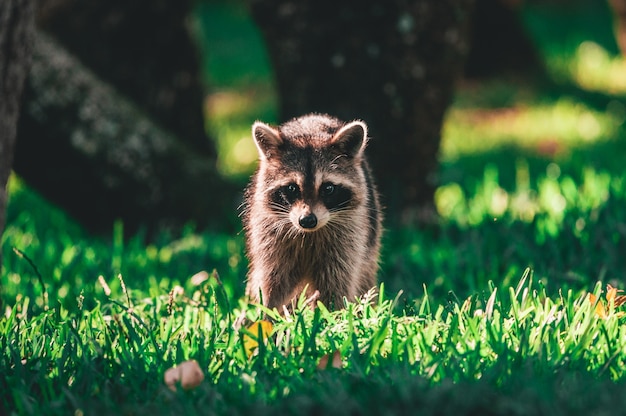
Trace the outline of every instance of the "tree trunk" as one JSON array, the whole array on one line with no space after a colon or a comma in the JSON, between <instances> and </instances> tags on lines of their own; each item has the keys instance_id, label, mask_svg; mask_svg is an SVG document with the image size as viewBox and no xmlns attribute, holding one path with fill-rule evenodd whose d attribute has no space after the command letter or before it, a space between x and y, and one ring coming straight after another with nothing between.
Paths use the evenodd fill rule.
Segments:
<instances>
[{"instance_id":1,"label":"tree trunk","mask_svg":"<svg viewBox=\"0 0 626 416\"><path fill-rule=\"evenodd\" d=\"M54 41L39 31L34 44L32 69L24 93L24 106L19 126L20 133L15 156L15 170L50 200L61 205L91 230L109 232L112 221L118 218L124 219L127 230L134 231L138 225L181 225L189 220L201 225L222 225L226 210L232 212L234 191L215 171L215 158L198 151L159 127L143 112L109 85L103 82Z\"/></svg>"},{"instance_id":2,"label":"tree trunk","mask_svg":"<svg viewBox=\"0 0 626 416\"><path fill-rule=\"evenodd\" d=\"M178 225L191 220L203 225L221 224L216 217L231 207L236 190L220 181L215 169L216 151L213 142L205 136L202 110L205 91L201 83L199 60L187 26L192 1L140 0L41 0L38 5L37 24L57 40L39 37L31 82L27 86L25 105L15 157L15 170L32 186L71 214L91 230L109 232L112 220L123 219L127 230L132 231L142 224L151 228L164 224Z\"/></svg>"},{"instance_id":3,"label":"tree trunk","mask_svg":"<svg viewBox=\"0 0 626 416\"><path fill-rule=\"evenodd\" d=\"M100 78L114 87L188 145L210 155L216 154L212 141L205 137L202 109L205 92L201 81L199 56L190 33L189 19L193 0L41 0L37 18L37 25L52 36Z\"/></svg>"},{"instance_id":4,"label":"tree trunk","mask_svg":"<svg viewBox=\"0 0 626 416\"><path fill-rule=\"evenodd\" d=\"M466 78L484 78L507 75L520 76L542 76L545 71L543 63L525 29L522 24L518 10L523 0L477 0L471 24L471 47L466 61L464 74Z\"/></svg>"},{"instance_id":5,"label":"tree trunk","mask_svg":"<svg viewBox=\"0 0 626 416\"><path fill-rule=\"evenodd\" d=\"M433 212L433 195L437 180L437 159L443 115L451 101L456 79L461 74L464 58L468 49L468 26L474 0L391 0L383 3L373 0L356 3L325 0L251 0L252 12L267 42L277 79L281 118L286 119L308 112L327 112L344 119L362 119L368 123L372 138L368 151L385 204L390 212L430 217Z\"/></svg>"},{"instance_id":6,"label":"tree trunk","mask_svg":"<svg viewBox=\"0 0 626 416\"><path fill-rule=\"evenodd\" d=\"M5 224L5 212L7 200L6 185L11 169L19 110L19 104L24 82L29 67L34 27L34 2L30 0L3 0L0 4L0 238L2 235ZM0 271L2 267L2 253L0 249Z\"/></svg>"},{"instance_id":7,"label":"tree trunk","mask_svg":"<svg viewBox=\"0 0 626 416\"><path fill-rule=\"evenodd\" d=\"M11 171L11 166L20 106L19 104L25 77L28 72L34 27L34 4L32 0L3 0L0 4L0 242L1 244L6 218L7 191L6 187ZM2 274L2 247L0 243L0 277ZM0 296L0 310L2 310L2 300ZM0 280L0 293L2 288L2 284Z\"/></svg>"}]
</instances>

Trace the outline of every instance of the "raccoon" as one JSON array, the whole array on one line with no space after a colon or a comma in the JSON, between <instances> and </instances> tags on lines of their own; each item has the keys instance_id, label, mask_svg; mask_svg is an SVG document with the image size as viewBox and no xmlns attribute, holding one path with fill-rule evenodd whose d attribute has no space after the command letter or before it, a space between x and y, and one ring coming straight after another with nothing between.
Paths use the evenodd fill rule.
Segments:
<instances>
[{"instance_id":1,"label":"raccoon","mask_svg":"<svg viewBox=\"0 0 626 416\"><path fill-rule=\"evenodd\" d=\"M245 192L243 216L247 254L250 263L246 293L252 301L259 302L270 308L288 306L306 290L307 295L313 295L328 307L343 307L343 296L352 301L376 285L381 233L381 211L378 194L364 152L368 141L367 126L363 121L343 122L331 116L320 114L309 114L292 120L275 128L261 122L253 123L252 132L259 155L260 163Z\"/></svg>"}]
</instances>

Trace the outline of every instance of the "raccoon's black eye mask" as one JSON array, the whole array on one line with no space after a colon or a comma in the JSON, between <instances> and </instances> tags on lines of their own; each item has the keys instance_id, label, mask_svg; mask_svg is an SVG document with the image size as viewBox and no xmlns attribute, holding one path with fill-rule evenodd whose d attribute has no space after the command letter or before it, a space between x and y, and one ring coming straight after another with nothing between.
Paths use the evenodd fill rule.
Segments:
<instances>
[{"instance_id":1,"label":"raccoon's black eye mask","mask_svg":"<svg viewBox=\"0 0 626 416\"><path fill-rule=\"evenodd\" d=\"M352 198L352 193L349 189L334 183L326 182L321 185L319 192L320 198L328 210L343 208L346 208Z\"/></svg>"},{"instance_id":2,"label":"raccoon's black eye mask","mask_svg":"<svg viewBox=\"0 0 626 416\"><path fill-rule=\"evenodd\" d=\"M338 209L347 207L353 195L351 191L343 186L329 182L323 182L317 193L319 198L328 210ZM271 196L272 201L279 205L288 207L294 204L297 200L302 198L302 191L296 183L291 183L277 189Z\"/></svg>"},{"instance_id":3,"label":"raccoon's black eye mask","mask_svg":"<svg viewBox=\"0 0 626 416\"><path fill-rule=\"evenodd\" d=\"M297 199L301 198L301 194L300 189L297 184L293 183L288 184L279 188L272 194L272 198L273 202L277 203L284 206L289 206L293 204Z\"/></svg>"}]
</instances>

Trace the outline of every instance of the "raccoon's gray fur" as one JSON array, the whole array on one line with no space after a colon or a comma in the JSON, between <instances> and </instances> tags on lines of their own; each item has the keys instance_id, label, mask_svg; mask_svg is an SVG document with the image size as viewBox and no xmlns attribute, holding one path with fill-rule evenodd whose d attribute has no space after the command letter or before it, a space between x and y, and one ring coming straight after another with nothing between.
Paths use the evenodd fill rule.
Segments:
<instances>
[{"instance_id":1,"label":"raccoon's gray fur","mask_svg":"<svg viewBox=\"0 0 626 416\"><path fill-rule=\"evenodd\" d=\"M246 239L247 254L250 264L246 293L252 300L258 302L261 294L263 304L271 308L290 304L306 287L308 296L319 290L319 300L328 306L343 307L343 297L353 300L376 285L381 231L381 212L377 193L364 153L368 138L366 124L360 120L346 123L327 115L309 114L292 120L276 128L257 121L252 128L253 137L259 152L260 163L245 193L243 217Z\"/></svg>"}]
</instances>

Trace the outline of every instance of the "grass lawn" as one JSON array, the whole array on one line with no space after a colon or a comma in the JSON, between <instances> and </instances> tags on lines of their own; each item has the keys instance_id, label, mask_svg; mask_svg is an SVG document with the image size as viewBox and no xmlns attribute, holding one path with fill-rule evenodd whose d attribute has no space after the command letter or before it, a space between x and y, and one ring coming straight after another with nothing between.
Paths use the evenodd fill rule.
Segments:
<instances>
[{"instance_id":1,"label":"grass lawn","mask_svg":"<svg viewBox=\"0 0 626 416\"><path fill-rule=\"evenodd\" d=\"M141 233L125 241L123 224L117 223L108 238L92 236L16 177L11 177L7 228L2 240L3 260L0 326L0 414L273 414L551 414L619 413L619 398L626 395L626 299L621 292L626 274L626 99L626 60L617 56L605 33L587 28L566 39L559 30L594 15L596 27L610 24L595 2L586 2L561 21L551 8L525 8L523 17L543 56L554 83L537 85L501 80L462 84L444 125L439 188L435 196L441 224L424 229L387 229L384 239L380 294L376 301L350 304L340 312L302 307L285 317L242 301L246 266L242 233L200 232L191 225L178 234L163 233L148 244ZM223 66L208 59L206 65L213 84L219 86L207 100L209 130L218 138L223 172L245 179L255 154L250 152L249 124L256 117L272 122L274 99L267 69L254 76L231 77L240 68L265 65L262 53L228 57L235 44L259 41L244 14L227 5L204 5L199 14L204 36ZM205 379L195 388L169 387L162 380L167 369L192 358L198 362ZM240 38L220 39L225 30L208 25L212 17L236 23ZM545 26L553 17L559 25Z\"/></svg>"}]
</instances>

